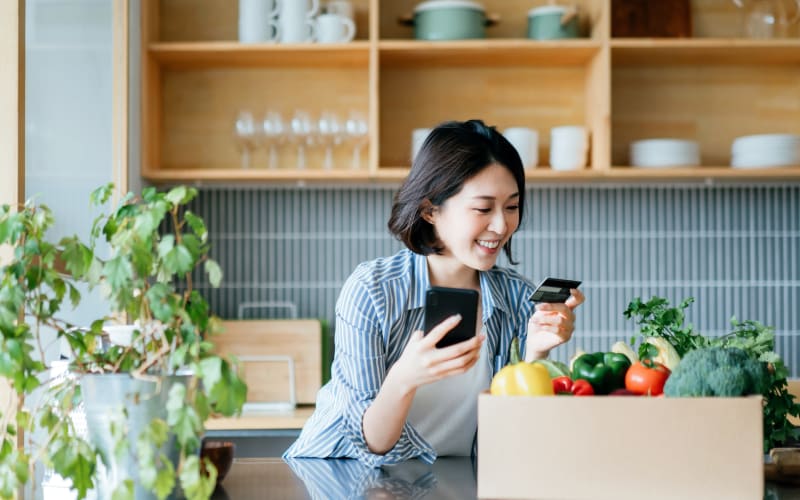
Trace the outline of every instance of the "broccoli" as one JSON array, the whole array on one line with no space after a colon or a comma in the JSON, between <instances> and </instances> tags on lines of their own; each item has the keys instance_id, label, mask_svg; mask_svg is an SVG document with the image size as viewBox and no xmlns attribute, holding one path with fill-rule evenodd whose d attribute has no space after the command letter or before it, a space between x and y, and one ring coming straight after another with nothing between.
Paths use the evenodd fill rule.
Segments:
<instances>
[{"instance_id":1,"label":"broccoli","mask_svg":"<svg viewBox=\"0 0 800 500\"><path fill-rule=\"evenodd\" d=\"M734 397L752 394L762 394L767 378L766 368L764 364L752 358L743 350L736 348L709 347L690 351L685 355L667 380L664 389L664 395L672 397L686 397L709 396Z\"/></svg>"}]
</instances>

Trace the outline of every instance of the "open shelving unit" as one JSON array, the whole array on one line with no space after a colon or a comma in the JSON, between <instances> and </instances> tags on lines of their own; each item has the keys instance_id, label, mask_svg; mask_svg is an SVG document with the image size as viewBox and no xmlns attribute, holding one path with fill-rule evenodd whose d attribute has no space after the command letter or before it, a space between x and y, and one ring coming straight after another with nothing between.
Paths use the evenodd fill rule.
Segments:
<instances>
[{"instance_id":1,"label":"open shelving unit","mask_svg":"<svg viewBox=\"0 0 800 500\"><path fill-rule=\"evenodd\" d=\"M680 39L611 38L611 0L583 0L578 3L587 38L559 41L539 41L524 39L529 9L547 0L483 0L488 13L499 15L500 22L487 29L487 39L440 42L414 41L412 28L400 24L397 19L412 12L417 0L352 0L356 12L357 40L344 44L242 44L237 41L237 4L218 0L142 0L142 121L143 177L153 182L398 182L408 174L412 130L452 119L480 118L501 130L513 126L527 126L538 130L540 167L526 171L529 180L558 182L719 179L765 180L800 179L800 166L760 169L729 168L731 143L737 136L762 133L800 133L800 38L759 40L737 37L738 12L730 0L694 0L692 10L695 37ZM235 114L244 108L259 116L269 109L288 117L297 108L316 114L325 109L344 116L353 109L367 117L370 138L357 169L350 168L352 151L346 144L335 148L334 169L323 170L321 148L307 150L308 169L297 169L294 147L281 146L279 168L268 170L266 147L256 149L251 169L242 169L232 132ZM627 153L631 141L654 137L676 137L700 142L701 166L651 169L629 167ZM593 138L588 167L574 172L554 172L547 165L550 127L568 124L586 124Z\"/></svg>"}]
</instances>

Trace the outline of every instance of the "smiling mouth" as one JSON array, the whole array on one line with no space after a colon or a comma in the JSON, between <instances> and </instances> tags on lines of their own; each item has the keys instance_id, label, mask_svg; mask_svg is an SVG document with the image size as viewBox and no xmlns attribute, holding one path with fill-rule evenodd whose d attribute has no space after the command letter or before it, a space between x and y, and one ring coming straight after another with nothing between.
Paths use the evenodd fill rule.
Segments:
<instances>
[{"instance_id":1,"label":"smiling mouth","mask_svg":"<svg viewBox=\"0 0 800 500\"><path fill-rule=\"evenodd\" d=\"M478 245L488 249L497 249L500 244L500 240L487 241L485 240L477 240Z\"/></svg>"}]
</instances>

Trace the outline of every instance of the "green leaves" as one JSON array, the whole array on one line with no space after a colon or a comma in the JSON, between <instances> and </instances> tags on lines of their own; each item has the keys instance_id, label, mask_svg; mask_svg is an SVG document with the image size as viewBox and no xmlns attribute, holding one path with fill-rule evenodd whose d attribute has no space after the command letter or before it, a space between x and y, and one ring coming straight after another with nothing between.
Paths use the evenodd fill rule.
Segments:
<instances>
[{"instance_id":1,"label":"green leaves","mask_svg":"<svg viewBox=\"0 0 800 500\"><path fill-rule=\"evenodd\" d=\"M0 211L0 243L14 246L13 258L0 268L0 374L10 380L19 395L29 394L40 383L47 368L41 361L39 331L54 330L67 341L75 356L72 371L134 373L166 375L188 366L200 380L174 386L168 396L166 421L153 421L141 443L128 443L125 416L112 424L113 455L135 454L143 483L161 499L169 495L178 480L177 466L158 450L171 430L184 455L179 478L188 498L207 498L214 489L216 472L212 466L202 467L197 454L204 423L213 409L228 416L240 412L246 396L246 386L229 362L216 356L209 339L219 328L220 320L212 315L202 294L192 288L197 275L216 288L224 276L218 263L209 258L209 231L201 217L186 208L198 194L195 188L177 186L165 192L146 187L139 198L131 192L123 196L114 208L94 220L86 242L77 236L64 237L54 244L46 236L55 219L47 207L29 202L19 210L4 205ZM81 498L91 488L98 452L75 435L69 412L81 398L73 383L62 382L44 387L46 403L29 412L21 409L9 421L4 438L22 428L43 427L50 441L31 443L34 452L41 445L48 449L36 452L61 475L72 480ZM130 346L111 345L99 350L102 324L110 318L101 318L90 325L69 325L56 317L66 302L77 307L81 299L80 289L101 286L116 313L127 313L127 322L139 322L141 333ZM27 479L29 457L17 450L14 441L5 439L0 444L0 496L9 496ZM108 183L93 190L89 201L95 206L107 206L115 189ZM133 482L125 481L112 493L112 499L122 500L134 497ZM103 460L114 460L114 456L102 456ZM28 323L19 320L25 314Z\"/></svg>"},{"instance_id":2,"label":"green leaves","mask_svg":"<svg viewBox=\"0 0 800 500\"><path fill-rule=\"evenodd\" d=\"M213 260L210 259L205 261L205 272L207 273L209 282L215 288L219 287L222 277L222 271L219 265Z\"/></svg>"},{"instance_id":3,"label":"green leaves","mask_svg":"<svg viewBox=\"0 0 800 500\"><path fill-rule=\"evenodd\" d=\"M168 414L167 422L182 448L193 450L199 448L199 435L202 430L202 424L194 408L186 404L186 388L183 384L177 383L171 387L168 398L167 407Z\"/></svg>"},{"instance_id":4,"label":"green leaves","mask_svg":"<svg viewBox=\"0 0 800 500\"><path fill-rule=\"evenodd\" d=\"M201 361L200 365L203 383L210 402L215 411L226 416L237 414L246 400L247 386L228 362L220 358L208 358Z\"/></svg>"},{"instance_id":5,"label":"green leaves","mask_svg":"<svg viewBox=\"0 0 800 500\"><path fill-rule=\"evenodd\" d=\"M175 245L175 237L171 235L167 235L161 241L158 246L158 252L159 256L163 261L163 267L169 277L175 274L183 275L191 271L194 266L194 260L191 254L183 244Z\"/></svg>"},{"instance_id":6,"label":"green leaves","mask_svg":"<svg viewBox=\"0 0 800 500\"><path fill-rule=\"evenodd\" d=\"M166 498L173 490L176 482L174 466L165 454L159 451L156 460L156 453L168 440L168 430L167 425L162 419L153 419L140 435L136 446L139 477L141 484L156 494L157 498L162 499Z\"/></svg>"},{"instance_id":7,"label":"green leaves","mask_svg":"<svg viewBox=\"0 0 800 500\"><path fill-rule=\"evenodd\" d=\"M206 466L207 476L202 474L200 460L197 455L187 456L180 474L181 487L188 498L193 499L205 499L210 497L214 490L216 484L217 472L215 467L206 459Z\"/></svg>"},{"instance_id":8,"label":"green leaves","mask_svg":"<svg viewBox=\"0 0 800 500\"><path fill-rule=\"evenodd\" d=\"M129 283L133 277L133 269L130 260L126 259L122 256L118 256L108 261L104 266L103 271L108 283L112 290L124 288L129 288Z\"/></svg>"}]
</instances>

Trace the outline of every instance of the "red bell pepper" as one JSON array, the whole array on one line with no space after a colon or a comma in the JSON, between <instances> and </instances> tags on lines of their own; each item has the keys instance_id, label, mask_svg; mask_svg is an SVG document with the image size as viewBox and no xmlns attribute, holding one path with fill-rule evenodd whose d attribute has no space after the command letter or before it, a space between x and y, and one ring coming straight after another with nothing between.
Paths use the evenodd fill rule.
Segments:
<instances>
[{"instance_id":1,"label":"red bell pepper","mask_svg":"<svg viewBox=\"0 0 800 500\"><path fill-rule=\"evenodd\" d=\"M594 395L594 391L590 383L586 380L580 379L573 381L569 376L563 376L552 379L554 393L557 395L564 395L585 396Z\"/></svg>"},{"instance_id":2,"label":"red bell pepper","mask_svg":"<svg viewBox=\"0 0 800 500\"><path fill-rule=\"evenodd\" d=\"M571 390L572 394L576 396L590 396L595 394L592 385L586 380L582 379L574 380Z\"/></svg>"}]
</instances>

